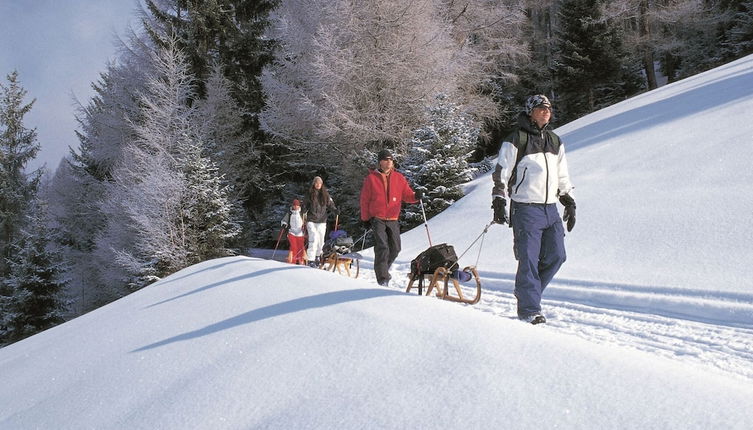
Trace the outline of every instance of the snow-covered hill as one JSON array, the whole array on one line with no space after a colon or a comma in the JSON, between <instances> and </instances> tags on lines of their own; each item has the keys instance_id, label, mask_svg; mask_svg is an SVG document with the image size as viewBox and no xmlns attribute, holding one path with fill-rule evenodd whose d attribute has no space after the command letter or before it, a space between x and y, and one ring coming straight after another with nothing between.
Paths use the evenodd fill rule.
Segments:
<instances>
[{"instance_id":1,"label":"snow-covered hill","mask_svg":"<svg viewBox=\"0 0 753 430\"><path fill-rule=\"evenodd\" d=\"M403 234L403 251L394 268L390 288L377 287L370 271L370 250L365 250L361 278L354 280L332 273L255 258L238 257L209 261L186 269L114 303L0 351L0 428L112 429L349 428L660 428L665 429L752 428L753 409L745 407L753 396L753 253L752 248L753 172L753 56L594 113L558 130L566 143L578 208L577 225L566 239L568 261L545 294L544 309L550 322L542 327L516 321L512 289L515 267L510 229L496 224L464 256L460 263L478 265L484 289L481 302L473 307L404 293L408 261L429 245L424 226ZM467 196L428 223L433 243L452 243L460 255L481 234L491 218L489 176L469 183Z\"/></svg>"}]
</instances>

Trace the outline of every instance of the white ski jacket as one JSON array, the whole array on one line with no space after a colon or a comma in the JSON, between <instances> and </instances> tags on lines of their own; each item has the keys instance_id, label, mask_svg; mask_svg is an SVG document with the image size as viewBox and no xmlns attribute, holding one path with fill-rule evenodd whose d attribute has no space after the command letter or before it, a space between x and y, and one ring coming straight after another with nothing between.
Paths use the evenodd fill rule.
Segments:
<instances>
[{"instance_id":1,"label":"white ski jacket","mask_svg":"<svg viewBox=\"0 0 753 430\"><path fill-rule=\"evenodd\" d=\"M301 214L301 209L291 209L285 216L282 221L281 224L288 227L288 232L294 236L300 237L305 235L305 231L304 228L305 222Z\"/></svg>"},{"instance_id":2,"label":"white ski jacket","mask_svg":"<svg viewBox=\"0 0 753 430\"><path fill-rule=\"evenodd\" d=\"M573 187L570 181L564 147L558 136L544 128L540 129L530 121L527 115L522 113L518 119L518 128L502 142L496 166L492 176L494 182L493 197L504 197L509 196L511 200L520 203L531 203L550 204L558 201L559 196L569 194L574 198L572 191ZM521 142L519 130L526 132L525 142Z\"/></svg>"}]
</instances>

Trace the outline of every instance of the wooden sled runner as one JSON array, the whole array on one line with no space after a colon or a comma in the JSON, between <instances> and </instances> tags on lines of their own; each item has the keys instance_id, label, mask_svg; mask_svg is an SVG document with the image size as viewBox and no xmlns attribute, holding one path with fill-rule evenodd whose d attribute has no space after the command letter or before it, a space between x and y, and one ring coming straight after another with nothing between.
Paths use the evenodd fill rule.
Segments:
<instances>
[{"instance_id":1,"label":"wooden sled runner","mask_svg":"<svg viewBox=\"0 0 753 430\"><path fill-rule=\"evenodd\" d=\"M445 267L439 267L433 272L424 272L417 274L412 273L406 291L409 293L412 288L418 288L418 294L421 295L425 280L428 281L428 287L425 296L431 295L432 291L436 291L436 296L442 299L450 301L471 304L476 304L480 300L481 292L481 283L475 266L466 266L460 275L475 279L476 287L475 297L470 298L466 298L463 293L456 273L451 271ZM455 297L450 293L449 284L451 281L457 294ZM414 286L415 281L419 282Z\"/></svg>"},{"instance_id":2,"label":"wooden sled runner","mask_svg":"<svg viewBox=\"0 0 753 430\"><path fill-rule=\"evenodd\" d=\"M330 253L321 257L320 266L321 269L340 273L352 278L356 278L359 276L361 255L357 253L340 254L336 252L330 252Z\"/></svg>"},{"instance_id":3,"label":"wooden sled runner","mask_svg":"<svg viewBox=\"0 0 753 430\"><path fill-rule=\"evenodd\" d=\"M483 242L483 238L495 221L491 221L485 227L483 231L458 258L453 246L445 243L433 245L429 236L430 247L418 255L411 263L410 279L406 290L408 294L414 286L414 282L417 281L418 294L422 295L424 282L428 279L428 288L426 293L427 297L432 291L436 291L436 296L445 300L470 304L475 304L479 302L481 294L481 282L475 265L467 266L462 270L455 270L458 266L459 259L480 239L482 240L479 249L479 258ZM475 296L471 298L465 298L460 283L470 281L471 279L475 280L476 286ZM453 284L457 296L450 295L449 282ZM424 213L424 221L426 224L426 218ZM478 265L478 256L476 262Z\"/></svg>"}]
</instances>

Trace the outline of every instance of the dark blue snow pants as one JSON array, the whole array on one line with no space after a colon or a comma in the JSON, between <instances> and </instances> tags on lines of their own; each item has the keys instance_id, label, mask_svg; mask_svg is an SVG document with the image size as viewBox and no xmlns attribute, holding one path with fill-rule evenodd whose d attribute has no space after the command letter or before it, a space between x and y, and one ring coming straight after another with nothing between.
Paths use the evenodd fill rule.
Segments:
<instances>
[{"instance_id":1,"label":"dark blue snow pants","mask_svg":"<svg viewBox=\"0 0 753 430\"><path fill-rule=\"evenodd\" d=\"M564 228L555 204L531 204L519 203L512 201L511 206L510 222L513 228L515 257L518 261L518 266L515 283L515 295L517 299L517 311L520 319L541 312L541 298L544 290L566 259L564 244Z\"/></svg>"}]
</instances>

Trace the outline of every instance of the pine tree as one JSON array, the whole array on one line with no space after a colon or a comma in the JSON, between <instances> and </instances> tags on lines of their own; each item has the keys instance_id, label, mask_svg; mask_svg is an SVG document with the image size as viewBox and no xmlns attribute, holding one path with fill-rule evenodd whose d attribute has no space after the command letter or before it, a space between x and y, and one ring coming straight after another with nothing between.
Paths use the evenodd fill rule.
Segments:
<instances>
[{"instance_id":1,"label":"pine tree","mask_svg":"<svg viewBox=\"0 0 753 430\"><path fill-rule=\"evenodd\" d=\"M262 69L273 60L272 51L275 42L264 35L269 25L269 14L279 0L147 0L146 5L152 18L145 28L154 42L164 47L170 38L176 38L178 48L185 53L192 74L196 82L196 99L212 98L212 80L217 81L214 71L220 70L226 79L229 92L239 109L234 113L243 120L235 132L238 139L234 140L232 148L217 148L228 154L233 153L232 158L214 160L233 188L246 212L246 218L257 219L271 200L279 195L280 188L278 180L284 182L289 179L283 174L292 170L278 159L288 153L288 149L280 146L278 142L267 142L264 134L259 130L258 114L264 105L264 96L261 91L260 76Z\"/></svg>"},{"instance_id":2,"label":"pine tree","mask_svg":"<svg viewBox=\"0 0 753 430\"><path fill-rule=\"evenodd\" d=\"M123 280L111 272L112 260L100 261L95 254L98 239L107 228L107 214L101 209L101 202L108 186L111 182L114 167L120 162L125 145L135 139L132 124L142 121L138 96L145 91L145 81L154 72L150 54L155 50L147 38L133 31L117 46L119 55L100 75L99 81L92 83L95 95L85 104L79 103L77 113L79 146L61 164L53 177L46 196L53 220L52 231L55 246L66 262L69 295L74 301L72 307L75 312L81 314L121 297L130 291Z\"/></svg>"},{"instance_id":3,"label":"pine tree","mask_svg":"<svg viewBox=\"0 0 753 430\"><path fill-rule=\"evenodd\" d=\"M183 186L187 180L180 168L149 170L148 163L154 166L176 166L180 150L168 151L174 159L161 165L150 158L148 146L140 154L134 153L134 145L150 135L149 130L171 130L167 120L157 125L152 105L145 103L144 96L155 96L147 85L156 75L155 47L175 42L166 37L164 27L157 18L144 13L142 19L154 38L149 38L143 33L132 32L127 41L121 42L117 58L93 85L96 93L89 103L79 108L80 146L56 173L49 193L56 221L54 235L57 246L70 264L71 296L77 300L77 312L84 312L128 294L134 286L141 286L173 267L183 267L181 262L173 266L165 261L184 261L202 253L187 253L179 257L164 250L158 251L164 258L160 260L140 253L140 249L157 248L149 242L144 246L134 240L140 235L135 227L121 222L127 210L125 202L139 208L138 196L134 190L143 189L144 195L154 199L164 198L165 205L179 213L183 208L181 201L171 197L183 193ZM244 124L249 115L232 95L234 85L218 71L224 70L217 66L204 87L207 99L197 97L197 80L191 77L191 93L185 96L183 102L174 105L175 112L185 116L188 127L178 123L176 130L187 130L185 140L202 143L201 157L210 157L221 170L211 174L226 178L217 187L231 201L242 197L237 194L247 192L246 184L252 182L258 169L247 168L243 161L255 156L254 143ZM134 176L132 193L121 204L114 198L102 199L116 194L119 182L114 179L116 175L127 176L127 164L137 170L134 159L145 160L141 165L146 173ZM157 231L172 231L171 239L179 243L187 238L182 230L165 225ZM159 0L154 3L171 11L171 0ZM144 225L150 225L148 220L140 217L136 210L130 213ZM230 244L226 243L211 254L226 253ZM232 219L240 218L238 212L233 205ZM149 189L150 181L163 185ZM160 220L163 213L157 212L153 219ZM183 138L173 133L176 142ZM156 96L149 101L159 102Z\"/></svg>"},{"instance_id":4,"label":"pine tree","mask_svg":"<svg viewBox=\"0 0 753 430\"><path fill-rule=\"evenodd\" d=\"M404 165L406 176L415 187L425 192L425 210L427 218L438 214L464 195L461 185L472 179L474 171L467 162L475 147L479 132L479 127L458 105L450 101L444 93L436 96L434 105L427 109L427 124L415 130ZM405 222L410 226L420 224L424 215L409 207L406 211Z\"/></svg>"},{"instance_id":5,"label":"pine tree","mask_svg":"<svg viewBox=\"0 0 753 430\"><path fill-rule=\"evenodd\" d=\"M91 85L96 93L86 104L79 103L77 112L79 145L61 165L53 178L49 191L50 210L55 220L53 235L57 247L67 264L71 297L75 299L74 308L78 313L84 313L121 297L130 291L120 277L111 272L112 261L101 262L95 255L97 240L107 228L107 214L101 209L101 202L107 187L111 182L114 167L120 162L126 143L134 141L135 135L132 124L142 121L138 95L145 91L145 85L154 68L151 56L155 49L150 40L143 35L132 30L117 46L119 55L100 75L99 80Z\"/></svg>"},{"instance_id":6,"label":"pine tree","mask_svg":"<svg viewBox=\"0 0 753 430\"><path fill-rule=\"evenodd\" d=\"M194 82L187 63L175 44L170 44L153 57L155 74L147 81L147 90L140 99L142 123L132 124L136 139L125 147L120 161L113 170L112 180L107 187L107 196L101 207L107 218L107 227L97 240L96 256L103 265L109 265L110 278L126 282L134 288L139 288L163 276L205 259L228 254L223 241L237 234L237 224L230 219L231 210L226 190L215 175L217 168L202 155L204 149L196 107L188 104L195 99Z\"/></svg>"},{"instance_id":7,"label":"pine tree","mask_svg":"<svg viewBox=\"0 0 753 430\"><path fill-rule=\"evenodd\" d=\"M153 40L165 48L170 38L176 38L178 49L185 53L192 75L196 78L198 98L205 98L207 83L215 64L222 64L225 75L233 85L233 92L245 111L256 112L264 105L258 77L263 67L272 60L273 41L263 36L269 24L268 15L278 2L277 0L146 0L146 7L155 20L145 28Z\"/></svg>"},{"instance_id":8,"label":"pine tree","mask_svg":"<svg viewBox=\"0 0 753 430\"><path fill-rule=\"evenodd\" d=\"M231 194L229 198L237 203L238 208L245 207L235 218L242 220L246 231L243 236L247 244L250 234L250 215L255 208L248 196L254 195L260 187L268 189L269 174L261 166L261 161L265 154L258 148L252 132L244 126L245 111L232 95L232 84L222 71L222 66L216 63L206 83L206 97L197 103L197 119L200 123L201 140L204 142L205 154L218 168L218 175Z\"/></svg>"},{"instance_id":9,"label":"pine tree","mask_svg":"<svg viewBox=\"0 0 753 430\"><path fill-rule=\"evenodd\" d=\"M25 173L25 167L36 155L40 148L39 144L36 140L36 130L25 128L23 121L24 117L32 108L34 100L24 105L25 91L18 81L18 75L15 71L7 76L8 85L0 83L0 273L0 277L7 272L6 259L11 256L11 247L18 234L18 228L21 224L28 205L36 193L42 173L42 168L30 173Z\"/></svg>"},{"instance_id":10,"label":"pine tree","mask_svg":"<svg viewBox=\"0 0 753 430\"><path fill-rule=\"evenodd\" d=\"M50 249L50 233L46 226L46 210L41 202L36 202L24 222L25 228L21 229L17 240L12 247L12 256L9 260L9 274L0 281L8 295L0 295L0 343L12 343L63 322L66 309L65 302L62 296L67 282L63 277L64 271L59 255Z\"/></svg>"},{"instance_id":11,"label":"pine tree","mask_svg":"<svg viewBox=\"0 0 753 430\"><path fill-rule=\"evenodd\" d=\"M218 169L211 160L201 155L202 145L193 145L184 149L179 161L182 168L186 190L182 202L182 223L186 226L187 236L187 245L195 256L190 263L194 263L214 258L231 255L236 253L227 247L227 243L236 237L240 231L240 227L234 218L237 213L229 200L228 193L229 188L224 184L218 173Z\"/></svg>"},{"instance_id":12,"label":"pine tree","mask_svg":"<svg viewBox=\"0 0 753 430\"><path fill-rule=\"evenodd\" d=\"M559 53L557 63L555 67L559 90L555 103L560 120L566 122L626 98L639 90L640 77L622 44L622 39L618 29L601 19L599 8L600 0L565 0L562 5L560 13Z\"/></svg>"},{"instance_id":13,"label":"pine tree","mask_svg":"<svg viewBox=\"0 0 753 430\"><path fill-rule=\"evenodd\" d=\"M66 263L66 277L69 281L67 294L72 300L71 311L80 315L107 303L123 295L122 285L100 276L101 265L91 256L96 244L95 240L105 226L104 215L95 203L104 195L105 183L95 179L69 158L65 158L56 171L49 185L44 189L45 199L48 203L51 221L50 226L52 245Z\"/></svg>"},{"instance_id":14,"label":"pine tree","mask_svg":"<svg viewBox=\"0 0 753 430\"><path fill-rule=\"evenodd\" d=\"M725 46L725 50L733 56L737 58L753 53L753 1L749 0L740 3L738 7L734 12L731 29L729 30Z\"/></svg>"},{"instance_id":15,"label":"pine tree","mask_svg":"<svg viewBox=\"0 0 753 430\"><path fill-rule=\"evenodd\" d=\"M107 65L105 72L101 73L98 81L91 84L95 94L86 105L79 103L76 116L81 130L76 132L80 142L77 151L71 150L71 161L79 174L89 176L93 180L104 183L110 179L113 166L119 161L124 144L135 137L130 123L140 122L139 103L139 95L145 91L145 83L153 72L153 65L151 61L155 48L144 36L132 33L127 41L120 42L117 47L120 53L115 62Z\"/></svg>"}]
</instances>

